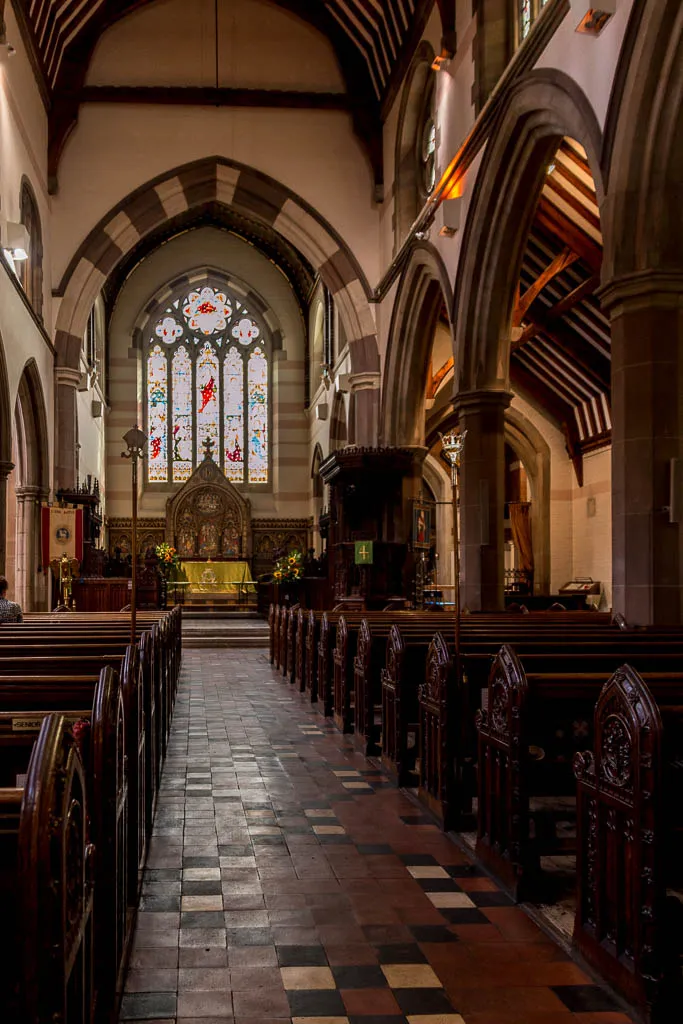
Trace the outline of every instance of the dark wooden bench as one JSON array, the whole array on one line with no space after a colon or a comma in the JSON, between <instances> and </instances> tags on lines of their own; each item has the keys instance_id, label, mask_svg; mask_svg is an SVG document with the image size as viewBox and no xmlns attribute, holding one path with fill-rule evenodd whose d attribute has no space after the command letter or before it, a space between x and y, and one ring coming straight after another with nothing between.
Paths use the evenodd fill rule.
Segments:
<instances>
[{"instance_id":1,"label":"dark wooden bench","mask_svg":"<svg viewBox=\"0 0 683 1024\"><path fill-rule=\"evenodd\" d=\"M683 687L672 694L667 680L651 679L647 682L628 664L618 669L601 690L593 717L593 751L576 754L573 765L577 781L577 906L573 938L579 953L652 1022L671 1022L679 1016L683 991L683 814Z\"/></svg>"},{"instance_id":2,"label":"dark wooden bench","mask_svg":"<svg viewBox=\"0 0 683 1024\"><path fill-rule=\"evenodd\" d=\"M571 815L565 800L559 811L554 808L556 798L572 798L576 791L571 768L575 752L592 743L593 710L604 683L620 665L620 653L563 654L559 656L533 653L521 655L505 644L497 656L489 678L487 706L477 714L479 741L478 772L477 855L517 900L537 895L540 878L540 856L575 851L575 839L557 836L555 826L558 815ZM657 696L678 695L683 687L683 659L647 646L641 652L629 650L628 660L647 679L657 679Z\"/></svg>"},{"instance_id":3,"label":"dark wooden bench","mask_svg":"<svg viewBox=\"0 0 683 1024\"><path fill-rule=\"evenodd\" d=\"M9 1024L30 1024L59 1021L63 1024L91 1024L94 1014L93 945L93 889L94 851L88 832L89 807L84 769L71 730L63 717L55 714L45 717L30 758L23 785L0 789L0 895L6 940L3 953L4 982L0 989L0 1017Z\"/></svg>"},{"instance_id":4,"label":"dark wooden bench","mask_svg":"<svg viewBox=\"0 0 683 1024\"><path fill-rule=\"evenodd\" d=\"M135 906L130 903L138 894L128 886L127 875L129 859L128 836L128 782L125 751L125 722L124 699L118 676L110 667L102 671L96 684L91 707L64 712L62 716L70 729L78 729L77 740L85 769L92 838L96 850L94 878L96 892L94 961L98 1011L99 1019L106 1019L117 1006L117 996L122 990L127 951L132 932ZM52 711L26 709L22 693L17 693L17 709L0 712L0 787L8 787L23 784L36 738L44 720Z\"/></svg>"}]
</instances>

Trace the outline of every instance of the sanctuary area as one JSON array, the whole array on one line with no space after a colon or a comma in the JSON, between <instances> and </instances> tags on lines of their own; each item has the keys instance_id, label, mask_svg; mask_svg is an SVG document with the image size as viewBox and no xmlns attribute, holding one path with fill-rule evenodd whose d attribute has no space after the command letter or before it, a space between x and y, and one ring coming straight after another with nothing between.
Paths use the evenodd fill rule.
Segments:
<instances>
[{"instance_id":1,"label":"sanctuary area","mask_svg":"<svg viewBox=\"0 0 683 1024\"><path fill-rule=\"evenodd\" d=\"M0 1018L12 1024L190 1024L674 1024L683 1002L683 231L683 7L680 0L91 0L0 0L0 892L7 949Z\"/></svg>"}]
</instances>

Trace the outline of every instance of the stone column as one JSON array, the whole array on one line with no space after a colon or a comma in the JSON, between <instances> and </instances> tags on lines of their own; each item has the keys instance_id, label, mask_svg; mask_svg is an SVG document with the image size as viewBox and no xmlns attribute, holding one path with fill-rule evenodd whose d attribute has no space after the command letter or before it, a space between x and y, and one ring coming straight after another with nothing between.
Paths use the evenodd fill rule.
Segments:
<instances>
[{"instance_id":1,"label":"stone column","mask_svg":"<svg viewBox=\"0 0 683 1024\"><path fill-rule=\"evenodd\" d=\"M351 397L350 403L349 442L360 446L373 446L377 444L379 417L380 395L380 376L378 372L371 371L350 375Z\"/></svg>"},{"instance_id":2,"label":"stone column","mask_svg":"<svg viewBox=\"0 0 683 1024\"><path fill-rule=\"evenodd\" d=\"M39 555L37 547L37 512L40 489L32 484L16 488L17 508L16 538L17 536L15 591L17 600L25 611L35 611L35 585Z\"/></svg>"},{"instance_id":3,"label":"stone column","mask_svg":"<svg viewBox=\"0 0 683 1024\"><path fill-rule=\"evenodd\" d=\"M630 625L673 624L683 621L682 577L683 559L683 522L669 522L671 460L683 457L683 274L641 272L610 282L602 291L601 300L611 319L612 345L612 484L613 610L622 613ZM678 517L683 519L683 510L678 507Z\"/></svg>"},{"instance_id":4,"label":"stone column","mask_svg":"<svg viewBox=\"0 0 683 1024\"><path fill-rule=\"evenodd\" d=\"M0 575L5 573L6 565L6 545L7 523L7 480L9 475L14 467L11 462L0 462Z\"/></svg>"},{"instance_id":5,"label":"stone column","mask_svg":"<svg viewBox=\"0 0 683 1024\"><path fill-rule=\"evenodd\" d=\"M460 473L460 526L461 606L472 611L494 611L504 609L504 416L511 399L510 393L494 391L461 392L455 399L455 408L459 415L460 430L467 432Z\"/></svg>"},{"instance_id":6,"label":"stone column","mask_svg":"<svg viewBox=\"0 0 683 1024\"><path fill-rule=\"evenodd\" d=\"M77 388L80 377L79 371L70 367L58 366L55 370L56 396L55 420L56 424L55 465L55 490L75 488L78 475L78 433Z\"/></svg>"}]
</instances>

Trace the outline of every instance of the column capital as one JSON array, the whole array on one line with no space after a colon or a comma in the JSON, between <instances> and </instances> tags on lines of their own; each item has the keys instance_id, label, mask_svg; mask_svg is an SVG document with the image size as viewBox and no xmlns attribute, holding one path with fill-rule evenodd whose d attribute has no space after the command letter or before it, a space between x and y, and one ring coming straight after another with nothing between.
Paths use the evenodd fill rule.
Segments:
<instances>
[{"instance_id":1,"label":"column capital","mask_svg":"<svg viewBox=\"0 0 683 1024\"><path fill-rule=\"evenodd\" d=\"M351 391L371 390L375 390L379 389L381 376L379 371L366 371L349 375L349 380Z\"/></svg>"},{"instance_id":2,"label":"column capital","mask_svg":"<svg viewBox=\"0 0 683 1024\"><path fill-rule=\"evenodd\" d=\"M477 412L486 408L499 408L503 411L509 407L513 396L510 392L487 389L481 390L459 392L453 399L454 408L457 413Z\"/></svg>"},{"instance_id":3,"label":"column capital","mask_svg":"<svg viewBox=\"0 0 683 1024\"><path fill-rule=\"evenodd\" d=\"M671 309L683 306L683 270L652 270L648 269L627 274L604 283L596 293L605 312L618 316L624 312L645 308Z\"/></svg>"},{"instance_id":4,"label":"column capital","mask_svg":"<svg viewBox=\"0 0 683 1024\"><path fill-rule=\"evenodd\" d=\"M56 384L71 387L76 389L81 379L81 374L79 369L75 369L67 366L55 366L54 372Z\"/></svg>"},{"instance_id":5,"label":"column capital","mask_svg":"<svg viewBox=\"0 0 683 1024\"><path fill-rule=\"evenodd\" d=\"M38 500L42 498L45 490L38 485L28 484L16 488L15 493L18 500Z\"/></svg>"}]
</instances>

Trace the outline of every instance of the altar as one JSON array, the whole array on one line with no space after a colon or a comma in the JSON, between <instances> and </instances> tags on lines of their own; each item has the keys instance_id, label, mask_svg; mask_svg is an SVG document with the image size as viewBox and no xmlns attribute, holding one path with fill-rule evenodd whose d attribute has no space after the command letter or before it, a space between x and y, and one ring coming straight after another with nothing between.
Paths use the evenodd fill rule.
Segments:
<instances>
[{"instance_id":1,"label":"altar","mask_svg":"<svg viewBox=\"0 0 683 1024\"><path fill-rule=\"evenodd\" d=\"M256 586L251 576L248 562L236 560L230 561L181 561L181 568L188 583L187 590L190 594L210 594L239 595L248 592L255 592Z\"/></svg>"}]
</instances>

